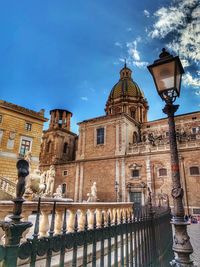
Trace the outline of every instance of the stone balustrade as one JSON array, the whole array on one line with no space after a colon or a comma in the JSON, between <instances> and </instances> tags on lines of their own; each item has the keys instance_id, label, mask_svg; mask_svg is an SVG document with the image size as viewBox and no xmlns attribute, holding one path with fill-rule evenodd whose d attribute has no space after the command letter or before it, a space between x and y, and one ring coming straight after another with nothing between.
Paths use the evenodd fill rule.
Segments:
<instances>
[{"instance_id":1,"label":"stone balustrade","mask_svg":"<svg viewBox=\"0 0 200 267\"><path fill-rule=\"evenodd\" d=\"M129 202L123 203L124 202L116 203L106 203L102 202L88 203L76 203L56 202L55 209L55 213L53 210L54 202L41 202L40 209L40 213L38 213L39 218L38 223L36 219L36 215L38 207L38 203L36 202L25 201L23 205L22 216L24 221L30 221L33 223L33 227L30 229L25 231L23 235L23 240L32 235L36 224L39 228L39 237L43 237L48 236L51 230L52 221L53 219L53 234L59 234L63 233L63 221L65 221L66 227L66 232L74 232L75 228L75 224L77 223L77 231L82 231L85 229L86 221L87 216L87 229L93 229L94 224L96 228L102 228L102 222L105 227L109 221L111 224L118 223L122 220L128 219L132 216L133 212L133 203ZM9 214L12 214L13 205L13 201L0 201L0 221L9 220ZM0 240L4 241L2 237L3 237L4 233L2 229L0 229ZM101 221L103 216L103 222Z\"/></svg>"},{"instance_id":2,"label":"stone balustrade","mask_svg":"<svg viewBox=\"0 0 200 267\"><path fill-rule=\"evenodd\" d=\"M4 192L5 192L11 196L12 197L16 196L15 195L16 188L16 184L8 179L4 177L0 177L0 189Z\"/></svg>"},{"instance_id":3,"label":"stone balustrade","mask_svg":"<svg viewBox=\"0 0 200 267\"><path fill-rule=\"evenodd\" d=\"M168 140L164 140L164 141L154 145L152 145L148 143L144 143L144 142L136 144L129 144L127 154L134 154L151 153L163 151L170 151ZM187 140L180 142L178 142L178 148L179 150L187 148L196 148L200 147L200 138L193 140Z\"/></svg>"}]
</instances>

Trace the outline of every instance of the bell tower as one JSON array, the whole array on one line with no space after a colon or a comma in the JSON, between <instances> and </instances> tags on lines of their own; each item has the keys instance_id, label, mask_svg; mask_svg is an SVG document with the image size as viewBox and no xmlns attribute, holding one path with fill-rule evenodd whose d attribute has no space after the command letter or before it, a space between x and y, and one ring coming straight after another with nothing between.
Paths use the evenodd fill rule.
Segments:
<instances>
[{"instance_id":1,"label":"bell tower","mask_svg":"<svg viewBox=\"0 0 200 267\"><path fill-rule=\"evenodd\" d=\"M75 160L75 159L77 136L76 134L70 131L70 122L72 115L70 111L62 109L54 109L50 111L51 118L50 119L49 129L43 132L40 157L40 166L49 165L53 164L64 163Z\"/></svg>"}]
</instances>

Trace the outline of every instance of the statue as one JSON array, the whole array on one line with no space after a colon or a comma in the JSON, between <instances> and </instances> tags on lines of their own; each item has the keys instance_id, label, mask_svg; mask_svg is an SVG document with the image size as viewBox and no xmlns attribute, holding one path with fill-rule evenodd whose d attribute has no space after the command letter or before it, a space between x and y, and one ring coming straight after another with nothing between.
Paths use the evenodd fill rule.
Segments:
<instances>
[{"instance_id":1,"label":"statue","mask_svg":"<svg viewBox=\"0 0 200 267\"><path fill-rule=\"evenodd\" d=\"M47 174L45 170L41 175L40 181L38 194L41 195L43 195L45 193L46 187L46 176Z\"/></svg>"},{"instance_id":2,"label":"statue","mask_svg":"<svg viewBox=\"0 0 200 267\"><path fill-rule=\"evenodd\" d=\"M36 195L39 193L40 184L41 180L41 173L39 169L37 168L38 169L34 169L34 171L30 173L28 177L27 176L25 191L25 197L29 199L31 199Z\"/></svg>"},{"instance_id":3,"label":"statue","mask_svg":"<svg viewBox=\"0 0 200 267\"><path fill-rule=\"evenodd\" d=\"M53 195L54 188L55 178L55 169L54 165L51 165L49 171L48 169L46 177L47 187L45 192L45 196L49 196L52 197Z\"/></svg>"},{"instance_id":4,"label":"statue","mask_svg":"<svg viewBox=\"0 0 200 267\"><path fill-rule=\"evenodd\" d=\"M87 202L96 202L97 200L97 190L96 183L95 181L91 187L91 192L87 194L88 198Z\"/></svg>"},{"instance_id":5,"label":"statue","mask_svg":"<svg viewBox=\"0 0 200 267\"><path fill-rule=\"evenodd\" d=\"M56 193L53 194L54 198L63 198L62 189L62 185L58 185L58 187L56 189Z\"/></svg>"}]
</instances>

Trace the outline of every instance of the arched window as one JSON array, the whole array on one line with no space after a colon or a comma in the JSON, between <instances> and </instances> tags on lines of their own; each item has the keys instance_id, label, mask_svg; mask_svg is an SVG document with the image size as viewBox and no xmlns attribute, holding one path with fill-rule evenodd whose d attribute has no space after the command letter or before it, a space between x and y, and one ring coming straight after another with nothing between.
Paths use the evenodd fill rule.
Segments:
<instances>
[{"instance_id":1,"label":"arched window","mask_svg":"<svg viewBox=\"0 0 200 267\"><path fill-rule=\"evenodd\" d=\"M65 141L63 149L63 153L66 154L68 149L68 143L66 142Z\"/></svg>"},{"instance_id":2,"label":"arched window","mask_svg":"<svg viewBox=\"0 0 200 267\"><path fill-rule=\"evenodd\" d=\"M194 166L190 167L190 175L199 175L200 174L199 169L199 167L197 166Z\"/></svg>"},{"instance_id":3,"label":"arched window","mask_svg":"<svg viewBox=\"0 0 200 267\"><path fill-rule=\"evenodd\" d=\"M165 168L160 168L159 171L159 176L167 176L167 169Z\"/></svg>"},{"instance_id":4,"label":"arched window","mask_svg":"<svg viewBox=\"0 0 200 267\"><path fill-rule=\"evenodd\" d=\"M48 153L52 152L51 151L52 142L50 141L48 141L46 149L47 154Z\"/></svg>"}]
</instances>

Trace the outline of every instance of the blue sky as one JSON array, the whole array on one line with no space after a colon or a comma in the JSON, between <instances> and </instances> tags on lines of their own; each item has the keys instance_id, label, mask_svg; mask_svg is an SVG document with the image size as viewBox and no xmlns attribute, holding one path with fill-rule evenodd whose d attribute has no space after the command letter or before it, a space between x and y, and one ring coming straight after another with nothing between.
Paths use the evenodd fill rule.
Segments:
<instances>
[{"instance_id":1,"label":"blue sky","mask_svg":"<svg viewBox=\"0 0 200 267\"><path fill-rule=\"evenodd\" d=\"M179 55L185 68L186 74L184 75L181 96L177 103L181 104L178 114L199 110L200 100L200 71L199 67L200 53L200 5L198 0L160 0L145 0L141 1L133 0L78 0L74 1L64 0L36 0L32 1L22 0L10 0L1 2L0 17L0 34L1 38L0 47L1 58L0 65L0 98L7 101L38 111L43 107L48 118L50 109L59 108L65 108L73 112L72 130L77 131L76 123L89 118L103 115L106 101L110 91L119 78L119 72L123 65L124 57L133 72L133 78L142 89L149 103L149 121L165 116L162 112L163 103L157 94L151 77L146 67L157 59L162 47L167 47L171 53Z\"/></svg>"}]
</instances>

